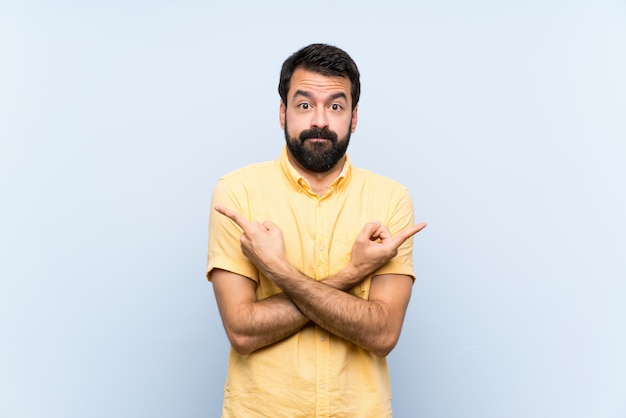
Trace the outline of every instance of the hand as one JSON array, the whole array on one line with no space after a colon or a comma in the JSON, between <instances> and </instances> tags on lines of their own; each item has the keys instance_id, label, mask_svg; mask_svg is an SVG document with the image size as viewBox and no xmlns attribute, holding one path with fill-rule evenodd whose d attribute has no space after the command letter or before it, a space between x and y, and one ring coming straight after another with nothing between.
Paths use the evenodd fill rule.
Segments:
<instances>
[{"instance_id":1,"label":"hand","mask_svg":"<svg viewBox=\"0 0 626 418\"><path fill-rule=\"evenodd\" d=\"M353 246L351 256L350 263L363 277L371 274L397 255L397 250L406 240L426 227L426 223L419 223L406 228L394 236L392 236L387 228L378 222L372 222L366 224L357 237Z\"/></svg>"},{"instance_id":2,"label":"hand","mask_svg":"<svg viewBox=\"0 0 626 418\"><path fill-rule=\"evenodd\" d=\"M257 268L265 273L272 272L287 264L286 254L283 236L281 229L272 222L268 220L262 223L256 222L250 222L242 215L236 211L225 207L218 206L214 209L221 214L229 218L243 230L243 234L240 238L241 247L244 254Z\"/></svg>"}]
</instances>

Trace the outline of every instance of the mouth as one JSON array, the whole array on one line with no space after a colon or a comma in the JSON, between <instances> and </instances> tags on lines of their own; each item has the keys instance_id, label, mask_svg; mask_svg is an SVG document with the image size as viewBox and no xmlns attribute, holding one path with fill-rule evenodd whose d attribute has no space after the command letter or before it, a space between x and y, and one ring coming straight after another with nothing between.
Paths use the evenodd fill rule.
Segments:
<instances>
[{"instance_id":1,"label":"mouth","mask_svg":"<svg viewBox=\"0 0 626 418\"><path fill-rule=\"evenodd\" d=\"M300 138L302 142L310 141L313 143L321 144L322 143L330 142L332 143L336 141L337 137L336 133L327 129L312 128L308 130L302 131L300 134Z\"/></svg>"},{"instance_id":2,"label":"mouth","mask_svg":"<svg viewBox=\"0 0 626 418\"><path fill-rule=\"evenodd\" d=\"M327 149L327 148L332 146L333 142L331 139L325 138L307 138L302 141L302 144L306 146L310 149Z\"/></svg>"}]
</instances>

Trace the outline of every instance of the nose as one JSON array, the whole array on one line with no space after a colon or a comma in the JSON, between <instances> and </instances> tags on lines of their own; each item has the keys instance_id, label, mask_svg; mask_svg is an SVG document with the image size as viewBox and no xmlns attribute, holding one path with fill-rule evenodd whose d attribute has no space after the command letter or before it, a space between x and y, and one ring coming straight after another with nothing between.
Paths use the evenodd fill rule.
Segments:
<instances>
[{"instance_id":1,"label":"nose","mask_svg":"<svg viewBox=\"0 0 626 418\"><path fill-rule=\"evenodd\" d=\"M323 129L324 128L328 128L328 120L327 109L323 106L317 106L312 114L312 119L311 123L312 127Z\"/></svg>"}]
</instances>

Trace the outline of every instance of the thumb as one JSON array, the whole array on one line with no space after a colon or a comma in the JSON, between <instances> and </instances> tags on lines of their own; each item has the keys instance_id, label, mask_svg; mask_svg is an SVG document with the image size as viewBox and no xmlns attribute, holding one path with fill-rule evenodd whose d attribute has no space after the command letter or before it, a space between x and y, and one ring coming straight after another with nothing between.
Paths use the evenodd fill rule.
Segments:
<instances>
[{"instance_id":1,"label":"thumb","mask_svg":"<svg viewBox=\"0 0 626 418\"><path fill-rule=\"evenodd\" d=\"M375 235L379 228L382 222L378 221L373 221L375 222L370 222L365 224L363 228L357 237L357 239L364 240L368 240L368 241Z\"/></svg>"},{"instance_id":2,"label":"thumb","mask_svg":"<svg viewBox=\"0 0 626 418\"><path fill-rule=\"evenodd\" d=\"M272 229L277 228L276 224L274 224L271 220L267 220L262 223L263 227L264 225L268 230Z\"/></svg>"}]
</instances>

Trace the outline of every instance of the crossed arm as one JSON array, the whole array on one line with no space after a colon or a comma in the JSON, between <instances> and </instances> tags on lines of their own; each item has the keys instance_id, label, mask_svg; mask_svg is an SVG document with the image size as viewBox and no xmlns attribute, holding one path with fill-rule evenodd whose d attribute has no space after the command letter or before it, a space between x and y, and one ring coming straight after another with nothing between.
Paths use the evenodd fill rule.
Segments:
<instances>
[{"instance_id":1,"label":"crossed arm","mask_svg":"<svg viewBox=\"0 0 626 418\"><path fill-rule=\"evenodd\" d=\"M369 300L363 300L346 292L378 269L396 255L398 247L407 239L425 227L424 223L411 226L392 237L387 229L378 223L367 223L353 244L350 262L336 274L321 281L316 281L297 270L287 261L282 231L269 220L262 223L248 221L240 214L227 208L215 207L218 212L228 217L242 228L241 246L244 253L256 267L284 292L262 300L256 300L256 283L248 278L228 271L217 269L212 272L212 280L218 305L227 334L235 350L243 355L281 340L296 332L311 321L333 333L379 356L387 355L397 342L411 292L412 280L408 275L377 275L372 279Z\"/></svg>"}]
</instances>

